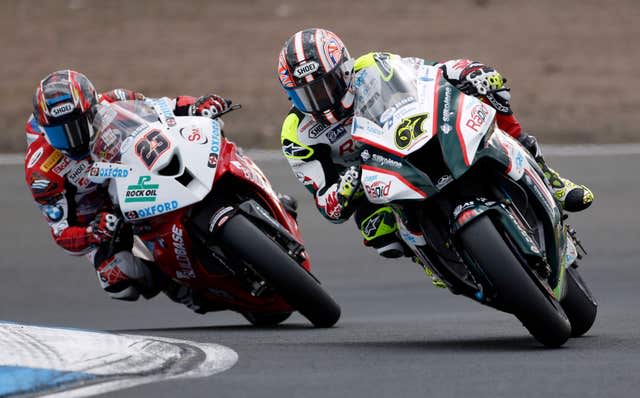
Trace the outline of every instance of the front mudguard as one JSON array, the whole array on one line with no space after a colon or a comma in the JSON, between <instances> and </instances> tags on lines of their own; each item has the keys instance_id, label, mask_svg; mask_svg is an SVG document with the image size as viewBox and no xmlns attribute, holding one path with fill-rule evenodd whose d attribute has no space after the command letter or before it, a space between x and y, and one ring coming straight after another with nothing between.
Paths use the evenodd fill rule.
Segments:
<instances>
[{"instance_id":1,"label":"front mudguard","mask_svg":"<svg viewBox=\"0 0 640 398\"><path fill-rule=\"evenodd\" d=\"M452 214L451 221L452 235L456 236L461 229L470 222L481 215L487 213L497 223L502 226L501 230L507 235L530 265L535 265L546 261L544 255L536 243L521 224L511 213L505 205L501 203L489 201L482 199L477 199L465 203L456 207Z\"/></svg>"}]
</instances>

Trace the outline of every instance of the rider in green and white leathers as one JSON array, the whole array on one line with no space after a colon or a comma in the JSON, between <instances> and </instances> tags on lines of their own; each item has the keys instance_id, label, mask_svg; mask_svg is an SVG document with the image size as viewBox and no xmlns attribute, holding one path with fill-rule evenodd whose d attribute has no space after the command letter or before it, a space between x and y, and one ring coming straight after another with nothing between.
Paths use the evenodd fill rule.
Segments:
<instances>
[{"instance_id":1,"label":"rider in green and white leathers","mask_svg":"<svg viewBox=\"0 0 640 398\"><path fill-rule=\"evenodd\" d=\"M389 207L370 204L359 189L359 153L356 142L351 139L354 94L353 83L361 70L375 66L377 58L401 57L387 53L370 53L353 60L340 39L332 32L322 29L306 29L295 34L286 42L279 56L278 72L281 83L294 105L284 120L281 137L282 150L296 176L314 196L317 207L323 216L335 223L344 222L353 214L367 246L373 246L382 256L393 257L403 255L405 251L397 233L397 227L393 213ZM534 137L523 133L511 110L509 89L505 85L506 80L495 69L474 61L461 59L438 63L416 58L401 58L401 62L416 68L424 64L440 66L444 78L467 94L478 96L497 110L496 120L499 127L522 142L539 161L560 203L569 211L582 210L590 205L594 197L587 188L562 178L545 164Z\"/></svg>"}]
</instances>

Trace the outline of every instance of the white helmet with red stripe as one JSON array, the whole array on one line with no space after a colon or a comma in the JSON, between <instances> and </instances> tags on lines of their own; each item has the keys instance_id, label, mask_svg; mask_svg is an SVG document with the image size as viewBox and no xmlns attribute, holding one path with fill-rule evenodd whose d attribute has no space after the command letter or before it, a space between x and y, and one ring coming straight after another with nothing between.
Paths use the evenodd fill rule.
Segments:
<instances>
[{"instance_id":1,"label":"white helmet with red stripe","mask_svg":"<svg viewBox=\"0 0 640 398\"><path fill-rule=\"evenodd\" d=\"M317 120L325 123L332 124L349 115L353 104L352 82L353 78L353 60L340 38L329 30L317 28L311 28L297 32L286 41L280 53L278 61L278 75L282 86L297 109L304 113L312 114Z\"/></svg>"}]
</instances>

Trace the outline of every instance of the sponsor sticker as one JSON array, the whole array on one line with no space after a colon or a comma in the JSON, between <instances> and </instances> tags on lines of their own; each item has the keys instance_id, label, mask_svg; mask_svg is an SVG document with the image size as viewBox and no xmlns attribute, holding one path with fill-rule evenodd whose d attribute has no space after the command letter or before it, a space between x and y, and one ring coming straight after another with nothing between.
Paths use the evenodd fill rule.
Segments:
<instances>
[{"instance_id":1,"label":"sponsor sticker","mask_svg":"<svg viewBox=\"0 0 640 398\"><path fill-rule=\"evenodd\" d=\"M199 128L193 126L189 128L180 128L180 134L183 138L189 142L203 145L208 142L207 137L203 134Z\"/></svg>"},{"instance_id":2,"label":"sponsor sticker","mask_svg":"<svg viewBox=\"0 0 640 398\"><path fill-rule=\"evenodd\" d=\"M374 161L378 163L382 166L392 167L398 169L402 167L402 163L396 160L391 159L377 154L373 154L372 159Z\"/></svg>"},{"instance_id":3,"label":"sponsor sticker","mask_svg":"<svg viewBox=\"0 0 640 398\"><path fill-rule=\"evenodd\" d=\"M309 129L308 134L309 138L314 139L320 137L327 129L329 127L321 123L318 123Z\"/></svg>"},{"instance_id":4,"label":"sponsor sticker","mask_svg":"<svg viewBox=\"0 0 640 398\"><path fill-rule=\"evenodd\" d=\"M442 189L445 186L452 182L453 180L452 176L448 174L441 176L438 180L436 184L436 188L438 189Z\"/></svg>"},{"instance_id":5,"label":"sponsor sticker","mask_svg":"<svg viewBox=\"0 0 640 398\"><path fill-rule=\"evenodd\" d=\"M465 123L465 125L474 131L479 133L479 129L486 121L490 111L487 105L480 103L482 104L475 105L472 109L469 118Z\"/></svg>"},{"instance_id":6,"label":"sponsor sticker","mask_svg":"<svg viewBox=\"0 0 640 398\"><path fill-rule=\"evenodd\" d=\"M67 174L67 179L73 184L79 187L86 187L90 182L85 177L89 170L90 166L88 161L84 160L83 161L77 162L71 169Z\"/></svg>"},{"instance_id":7,"label":"sponsor sticker","mask_svg":"<svg viewBox=\"0 0 640 398\"><path fill-rule=\"evenodd\" d=\"M173 111L169 106L169 102L165 99L159 99L153 101L164 118L166 123L170 128L176 125L175 115L174 115Z\"/></svg>"},{"instance_id":8,"label":"sponsor sticker","mask_svg":"<svg viewBox=\"0 0 640 398\"><path fill-rule=\"evenodd\" d=\"M42 211L48 219L52 222L57 222L61 220L63 218L64 212L61 206L57 205L46 205L42 207Z\"/></svg>"},{"instance_id":9,"label":"sponsor sticker","mask_svg":"<svg viewBox=\"0 0 640 398\"><path fill-rule=\"evenodd\" d=\"M51 169L53 173L57 174L62 176L67 171L69 167L72 162L70 158L64 157L60 162Z\"/></svg>"},{"instance_id":10,"label":"sponsor sticker","mask_svg":"<svg viewBox=\"0 0 640 398\"><path fill-rule=\"evenodd\" d=\"M131 169L115 166L110 165L109 168L99 167L94 166L91 168L89 173L91 176L109 178L123 178L128 176Z\"/></svg>"},{"instance_id":11,"label":"sponsor sticker","mask_svg":"<svg viewBox=\"0 0 640 398\"><path fill-rule=\"evenodd\" d=\"M145 208L135 211L134 218L129 215L133 212L127 212L127 218L133 219L150 217L172 211L179 207L178 201L174 200L173 201L161 203Z\"/></svg>"},{"instance_id":12,"label":"sponsor sticker","mask_svg":"<svg viewBox=\"0 0 640 398\"><path fill-rule=\"evenodd\" d=\"M137 184L127 186L127 189L125 199L125 203L134 202L155 202L157 195L157 190L160 184L150 184L151 178L150 176L140 176Z\"/></svg>"},{"instance_id":13,"label":"sponsor sticker","mask_svg":"<svg viewBox=\"0 0 640 398\"><path fill-rule=\"evenodd\" d=\"M342 137L346 134L347 130L341 125L339 125L333 129L328 131L326 135L330 143L332 144L336 142Z\"/></svg>"},{"instance_id":14,"label":"sponsor sticker","mask_svg":"<svg viewBox=\"0 0 640 398\"><path fill-rule=\"evenodd\" d=\"M32 167L36 164L43 154L45 148L41 147L32 154L27 164L27 168L31 168Z\"/></svg>"},{"instance_id":15,"label":"sponsor sticker","mask_svg":"<svg viewBox=\"0 0 640 398\"><path fill-rule=\"evenodd\" d=\"M57 117L71 113L74 109L74 107L73 103L68 102L63 104L55 106L56 107L51 108L50 113L52 116Z\"/></svg>"},{"instance_id":16,"label":"sponsor sticker","mask_svg":"<svg viewBox=\"0 0 640 398\"><path fill-rule=\"evenodd\" d=\"M368 196L373 199L382 198L388 196L390 192L390 188L392 181L386 183L382 181L377 181L369 185L364 185Z\"/></svg>"},{"instance_id":17,"label":"sponsor sticker","mask_svg":"<svg viewBox=\"0 0 640 398\"><path fill-rule=\"evenodd\" d=\"M43 172L49 172L52 168L58 164L58 163L64 156L61 152L56 150L51 154L47 158L41 165L40 168Z\"/></svg>"},{"instance_id":18,"label":"sponsor sticker","mask_svg":"<svg viewBox=\"0 0 640 398\"><path fill-rule=\"evenodd\" d=\"M192 279L196 277L189 256L185 247L185 244L183 236L183 229L174 224L172 227L172 242L173 244L175 257L180 269L176 271L176 277L179 279Z\"/></svg>"},{"instance_id":19,"label":"sponsor sticker","mask_svg":"<svg viewBox=\"0 0 640 398\"><path fill-rule=\"evenodd\" d=\"M217 154L212 152L212 153L209 154L207 166L210 168L216 168L218 163L218 156Z\"/></svg>"},{"instance_id":20,"label":"sponsor sticker","mask_svg":"<svg viewBox=\"0 0 640 398\"><path fill-rule=\"evenodd\" d=\"M319 65L318 63L314 61L310 61L310 62L305 63L295 68L294 73L293 73L295 77L300 78L311 74L315 72L319 69Z\"/></svg>"},{"instance_id":21,"label":"sponsor sticker","mask_svg":"<svg viewBox=\"0 0 640 398\"><path fill-rule=\"evenodd\" d=\"M365 163L368 162L371 157L371 156L368 150L365 149L365 150L361 152L360 156Z\"/></svg>"}]
</instances>

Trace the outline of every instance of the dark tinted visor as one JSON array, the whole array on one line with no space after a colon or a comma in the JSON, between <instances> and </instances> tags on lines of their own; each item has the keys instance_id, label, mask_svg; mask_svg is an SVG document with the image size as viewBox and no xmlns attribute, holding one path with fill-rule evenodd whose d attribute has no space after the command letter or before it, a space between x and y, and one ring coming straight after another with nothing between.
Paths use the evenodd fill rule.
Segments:
<instances>
[{"instance_id":1,"label":"dark tinted visor","mask_svg":"<svg viewBox=\"0 0 640 398\"><path fill-rule=\"evenodd\" d=\"M333 108L342 100L348 89L348 85L341 67L338 64L332 71L304 85L286 90L295 107L301 111L307 113L323 112Z\"/></svg>"},{"instance_id":2,"label":"dark tinted visor","mask_svg":"<svg viewBox=\"0 0 640 398\"><path fill-rule=\"evenodd\" d=\"M53 126L43 126L47 137L52 146L57 149L71 153L77 153L77 151L87 149L92 136L93 130L90 119L89 111L76 119L67 121L65 123Z\"/></svg>"}]
</instances>

